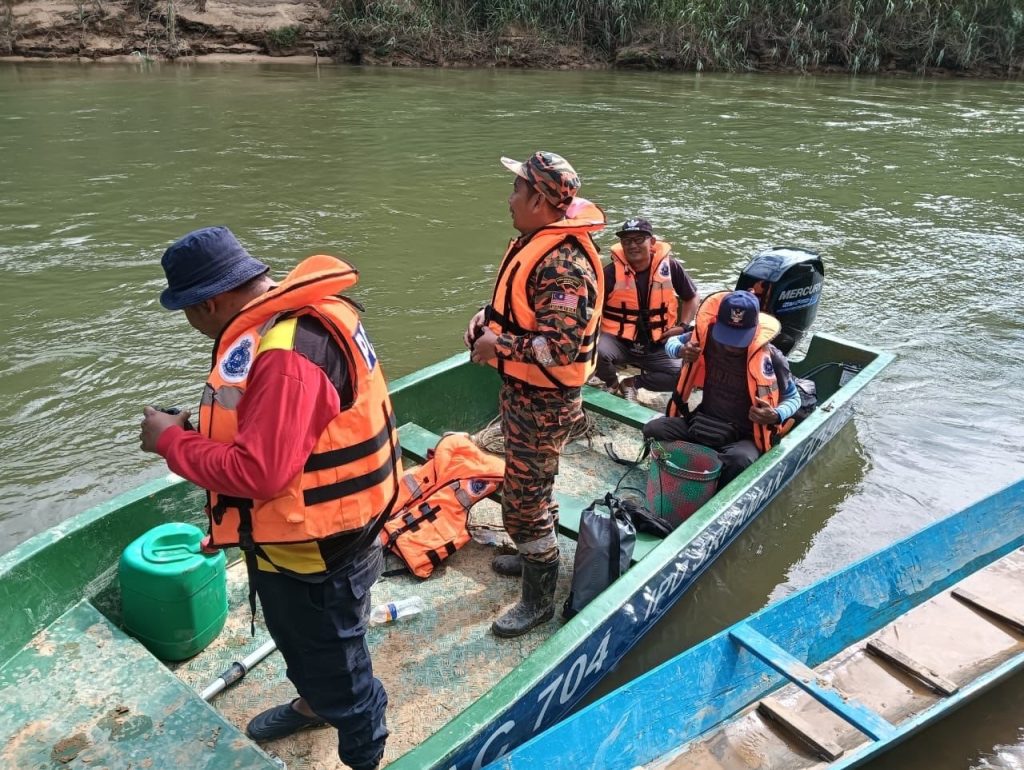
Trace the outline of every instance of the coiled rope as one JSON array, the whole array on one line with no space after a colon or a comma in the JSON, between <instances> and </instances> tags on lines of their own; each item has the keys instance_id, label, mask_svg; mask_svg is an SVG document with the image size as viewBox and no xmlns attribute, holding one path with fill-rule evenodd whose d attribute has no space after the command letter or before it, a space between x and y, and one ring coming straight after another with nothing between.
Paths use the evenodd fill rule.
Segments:
<instances>
[{"instance_id":1,"label":"coiled rope","mask_svg":"<svg viewBox=\"0 0 1024 770\"><path fill-rule=\"evenodd\" d=\"M500 416L493 418L484 428L471 436L475 443L486 451L499 455L504 455L504 439L501 429ZM596 419L589 413L584 411L581 418L575 421L570 428L566 443L585 438L591 447L594 436L599 435ZM563 455L571 455L578 452L567 452L563 450Z\"/></svg>"}]
</instances>

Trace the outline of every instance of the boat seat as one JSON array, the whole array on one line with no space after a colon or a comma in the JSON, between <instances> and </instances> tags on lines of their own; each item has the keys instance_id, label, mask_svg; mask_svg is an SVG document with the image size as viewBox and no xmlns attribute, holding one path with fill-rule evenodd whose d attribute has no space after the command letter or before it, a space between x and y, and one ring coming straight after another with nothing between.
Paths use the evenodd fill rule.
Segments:
<instances>
[{"instance_id":1,"label":"boat seat","mask_svg":"<svg viewBox=\"0 0 1024 770\"><path fill-rule=\"evenodd\" d=\"M554 496L559 508L559 530L574 540L578 539L582 511L592 503L592 498L584 498L556 490ZM635 564L662 542L662 538L642 532L637 532L631 562Z\"/></svg>"},{"instance_id":2,"label":"boat seat","mask_svg":"<svg viewBox=\"0 0 1024 770\"><path fill-rule=\"evenodd\" d=\"M132 638L127 636L89 603L82 600L42 631L0 669L0 686L5 704L0 716L0 767L55 767L249 768L270 770L278 765Z\"/></svg>"},{"instance_id":3,"label":"boat seat","mask_svg":"<svg viewBox=\"0 0 1024 770\"><path fill-rule=\"evenodd\" d=\"M433 449L441 437L417 424L409 422L401 425L398 430L400 443L404 455L418 462L422 462L426 460L428 450ZM555 499L559 507L559 531L574 540L578 538L580 518L583 511L593 500L558 490L556 481ZM639 561L659 543L661 539L645 533L638 533L634 549L633 562ZM599 390L591 388L595 392L627 407L634 407L649 412L653 411L641 406L610 395Z\"/></svg>"},{"instance_id":4,"label":"boat seat","mask_svg":"<svg viewBox=\"0 0 1024 770\"><path fill-rule=\"evenodd\" d=\"M426 462L428 451L433 449L442 437L414 423L408 422L398 427L399 441L403 454L418 463Z\"/></svg>"},{"instance_id":5,"label":"boat seat","mask_svg":"<svg viewBox=\"0 0 1024 770\"><path fill-rule=\"evenodd\" d=\"M585 408L603 415L610 417L623 424L639 429L652 418L662 416L662 412L654 410L644 405L621 398L601 389L586 385L582 390L583 403Z\"/></svg>"}]
</instances>

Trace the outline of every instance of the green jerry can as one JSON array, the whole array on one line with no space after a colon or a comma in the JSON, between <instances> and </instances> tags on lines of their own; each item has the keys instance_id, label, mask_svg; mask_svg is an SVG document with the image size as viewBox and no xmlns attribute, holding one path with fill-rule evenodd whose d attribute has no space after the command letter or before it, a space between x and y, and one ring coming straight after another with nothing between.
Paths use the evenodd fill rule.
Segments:
<instances>
[{"instance_id":1,"label":"green jerry can","mask_svg":"<svg viewBox=\"0 0 1024 770\"><path fill-rule=\"evenodd\" d=\"M162 660L177 661L191 657L206 647L222 630L227 616L226 559L224 551L204 555L201 549L203 532L193 525L182 523L166 523L151 529L128 545L120 557L119 570L123 622L126 630Z\"/></svg>"}]
</instances>

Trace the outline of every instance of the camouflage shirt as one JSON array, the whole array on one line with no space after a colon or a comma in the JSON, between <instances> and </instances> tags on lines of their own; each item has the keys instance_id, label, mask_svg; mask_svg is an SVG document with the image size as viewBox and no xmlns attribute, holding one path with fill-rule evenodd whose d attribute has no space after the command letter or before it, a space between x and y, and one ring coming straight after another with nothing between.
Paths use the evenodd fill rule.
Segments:
<instances>
[{"instance_id":1,"label":"camouflage shirt","mask_svg":"<svg viewBox=\"0 0 1024 770\"><path fill-rule=\"evenodd\" d=\"M538 332L526 335L502 334L497 337L496 352L499 359L537 363L546 366L563 366L574 362L583 340L585 328L597 304L598 294L597 277L586 253L572 240L562 243L541 259L527 284L527 300L534 309L537 318Z\"/></svg>"}]
</instances>

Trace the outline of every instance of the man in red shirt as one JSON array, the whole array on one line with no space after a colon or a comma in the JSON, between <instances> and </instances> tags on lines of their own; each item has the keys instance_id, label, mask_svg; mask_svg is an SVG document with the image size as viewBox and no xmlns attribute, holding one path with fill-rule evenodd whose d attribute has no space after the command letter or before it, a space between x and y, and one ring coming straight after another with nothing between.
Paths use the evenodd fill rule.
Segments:
<instances>
[{"instance_id":1,"label":"man in red shirt","mask_svg":"<svg viewBox=\"0 0 1024 770\"><path fill-rule=\"evenodd\" d=\"M339 758L355 770L377 768L388 733L384 719L388 696L374 675L365 639L371 587L383 566L378 534L393 502L401 467L386 385L354 303L336 295L356 282L356 270L343 261L321 255L305 260L279 285L269 277L267 265L251 257L226 227L213 227L191 232L168 248L161 261L169 284L160 301L167 309L182 309L191 326L215 341L214 364L204 390L198 430L186 430L187 412L172 416L146 406L141 431L141 449L162 455L172 471L209 491L212 547L239 545L246 554L251 588L260 598L266 625L287 663L288 675L301 697L258 714L247 726L249 736L260 741L282 737L304 728L330 724L339 730Z\"/></svg>"}]
</instances>

